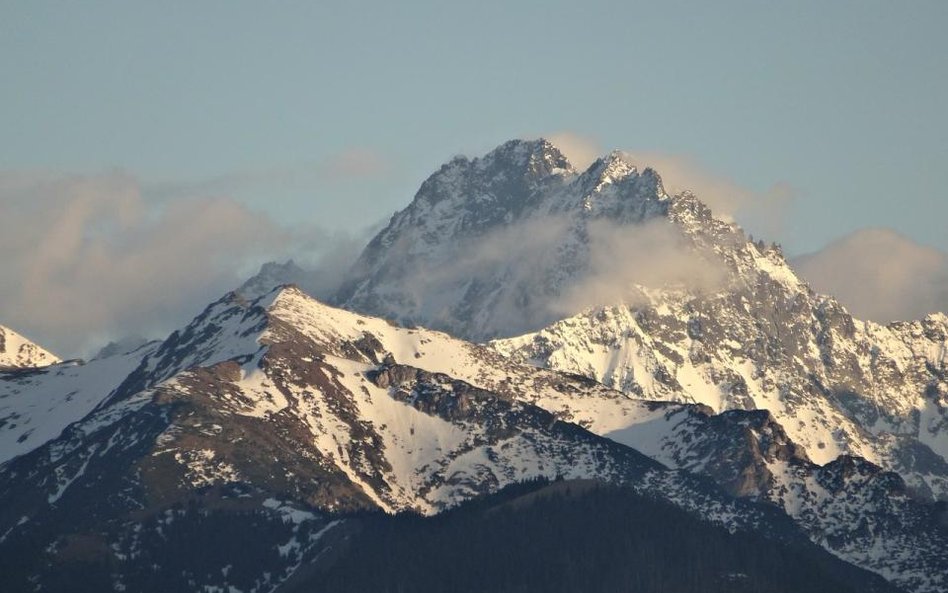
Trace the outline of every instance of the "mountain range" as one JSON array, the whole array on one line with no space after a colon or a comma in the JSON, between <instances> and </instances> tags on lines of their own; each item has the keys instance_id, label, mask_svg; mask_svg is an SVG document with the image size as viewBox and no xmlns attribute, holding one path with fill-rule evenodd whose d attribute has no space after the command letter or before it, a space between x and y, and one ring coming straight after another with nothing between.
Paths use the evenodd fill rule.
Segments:
<instances>
[{"instance_id":1,"label":"mountain range","mask_svg":"<svg viewBox=\"0 0 948 593\"><path fill-rule=\"evenodd\" d=\"M292 264L272 264L162 341L117 343L89 361L63 361L10 330L0 330L0 581L3 590L266 591L319 590L359 561L378 563L384 548L358 543L377 531L395 542L415 531L410 522L387 523L373 514L417 516L419 522L486 512L492 494L538 480L610 484L609 499L627 497L615 513L657 504L694 533L721 529L723 547L756 540L807 552L795 560L830 579L844 575L853 590L936 592L948 588L948 319L944 314L886 325L854 319L833 297L817 294L789 267L778 246L754 240L688 192L669 196L657 173L614 151L580 172L547 140L513 140L480 158L456 157L425 180L412 202L373 238L334 294L321 303L305 293L307 271ZM549 498L524 495L524 518L549 504ZM702 563L701 578L720 580L748 566L710 572ZM679 528L683 551L696 544ZM581 504L600 505L598 493Z\"/></svg>"}]
</instances>

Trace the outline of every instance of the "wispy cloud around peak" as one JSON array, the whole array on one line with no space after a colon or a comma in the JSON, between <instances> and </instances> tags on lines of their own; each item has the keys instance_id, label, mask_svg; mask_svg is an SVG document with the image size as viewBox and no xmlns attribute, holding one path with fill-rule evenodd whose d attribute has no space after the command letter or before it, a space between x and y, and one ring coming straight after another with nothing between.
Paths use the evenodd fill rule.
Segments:
<instances>
[{"instance_id":1,"label":"wispy cloud around peak","mask_svg":"<svg viewBox=\"0 0 948 593\"><path fill-rule=\"evenodd\" d=\"M716 173L689 156L644 150L628 149L623 151L624 156L640 169L650 167L659 173L667 192L674 194L687 190L694 193L720 217L737 220L752 232L776 239L783 234L782 223L793 203L795 192L790 183L780 182L763 191L755 191L723 175ZM565 131L551 134L546 137L562 151L577 169L584 169L596 159L611 150L591 136Z\"/></svg>"},{"instance_id":2,"label":"wispy cloud around peak","mask_svg":"<svg viewBox=\"0 0 948 593\"><path fill-rule=\"evenodd\" d=\"M598 141L591 137L566 131L562 131L544 135L546 139L559 149L576 169L584 170L603 154L602 147Z\"/></svg>"}]
</instances>

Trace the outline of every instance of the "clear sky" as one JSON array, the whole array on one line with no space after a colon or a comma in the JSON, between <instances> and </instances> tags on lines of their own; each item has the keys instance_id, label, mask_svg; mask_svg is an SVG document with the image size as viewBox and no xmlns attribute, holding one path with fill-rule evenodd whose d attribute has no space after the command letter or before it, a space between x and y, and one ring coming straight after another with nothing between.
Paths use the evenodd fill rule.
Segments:
<instances>
[{"instance_id":1,"label":"clear sky","mask_svg":"<svg viewBox=\"0 0 948 593\"><path fill-rule=\"evenodd\" d=\"M0 166L7 169L32 168L87 172L120 167L153 182L192 183L252 171L294 172L347 151L366 151L390 166L390 185L320 178L315 174L291 183L262 181L231 191L286 220L317 216L327 223L353 226L404 205L424 175L456 152L480 152L511 137L568 131L596 138L604 147L660 151L691 156L709 168L755 189L786 181L798 192L785 241L792 250L812 249L851 229L871 225L893 226L916 239L948 249L944 220L948 219L948 1L858 2L286 2L5 2L0 20L0 65L4 91L0 96Z\"/></svg>"},{"instance_id":2,"label":"clear sky","mask_svg":"<svg viewBox=\"0 0 948 593\"><path fill-rule=\"evenodd\" d=\"M478 154L512 137L570 133L603 147L677 156L755 193L786 184L793 198L769 230L792 254L812 251L859 228L886 226L922 244L948 251L948 34L948 1L646 2L477 2L1 2L0 7L0 170L9 175L123 175L132 178L142 196L138 208L214 195L228 197L283 226L354 230L379 221L407 203L423 178L455 153Z\"/></svg>"}]
</instances>

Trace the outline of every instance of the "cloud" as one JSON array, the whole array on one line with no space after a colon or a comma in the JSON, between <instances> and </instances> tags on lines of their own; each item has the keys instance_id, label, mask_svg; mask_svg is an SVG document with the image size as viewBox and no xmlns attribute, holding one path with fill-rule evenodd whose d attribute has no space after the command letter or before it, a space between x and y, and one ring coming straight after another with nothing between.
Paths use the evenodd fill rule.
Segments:
<instances>
[{"instance_id":1,"label":"cloud","mask_svg":"<svg viewBox=\"0 0 948 593\"><path fill-rule=\"evenodd\" d=\"M469 315L489 318L485 335L512 335L539 328L558 317L551 315L552 301L548 290L549 272L561 266L559 248L567 234L569 221L561 217L550 216L516 223L476 237L457 242L442 254L443 260L437 265L424 265L418 269L408 269L400 286L407 291L420 306L418 313L421 320L433 320L436 325L449 327L459 313L454 307L463 302L463 291L468 291L471 280L488 280L487 285L474 289L475 299L480 296L483 310L470 311ZM505 288L497 291L490 284L492 278ZM489 296L476 295L484 289L494 294ZM403 249L403 245L395 244L394 249Z\"/></svg>"},{"instance_id":2,"label":"cloud","mask_svg":"<svg viewBox=\"0 0 948 593\"><path fill-rule=\"evenodd\" d=\"M98 341L137 333L151 335L188 320L203 304L236 285L247 266L290 247L294 234L233 200L225 198L182 199L151 206L142 197L141 186L133 176L122 172L83 176L1 172L0 187L0 323L14 327L64 356L85 353Z\"/></svg>"},{"instance_id":3,"label":"cloud","mask_svg":"<svg viewBox=\"0 0 948 593\"><path fill-rule=\"evenodd\" d=\"M779 237L783 232L782 222L793 203L795 192L789 184L780 182L763 191L756 191L741 185L734 180L710 170L690 156L634 149L622 151L641 169L651 167L660 174L667 193L676 194L688 190L695 194L719 217L736 220L749 230L767 237ZM596 159L608 151L594 137L568 132L559 132L547 136L548 140L558 147L577 168L584 169Z\"/></svg>"},{"instance_id":4,"label":"cloud","mask_svg":"<svg viewBox=\"0 0 948 593\"><path fill-rule=\"evenodd\" d=\"M553 310L568 315L592 306L622 302L634 305L639 298L638 287L666 289L670 288L685 289L692 292L707 292L717 290L725 285L729 276L722 260L711 252L698 249L669 221L661 219L644 223L631 228L603 220L591 223L588 231L590 236L589 273L552 304Z\"/></svg>"},{"instance_id":5,"label":"cloud","mask_svg":"<svg viewBox=\"0 0 948 593\"><path fill-rule=\"evenodd\" d=\"M640 168L651 167L659 173L668 192L674 194L687 190L694 193L720 217L734 218L753 231L770 236L779 235L782 230L780 225L793 201L795 193L791 186L784 182L776 183L765 191L755 191L741 185L729 178L711 171L690 157L649 151L631 151L630 155Z\"/></svg>"},{"instance_id":6,"label":"cloud","mask_svg":"<svg viewBox=\"0 0 948 593\"><path fill-rule=\"evenodd\" d=\"M304 291L320 300L328 301L335 297L337 290L347 278L357 260L370 240L383 229L389 218L385 218L358 231L335 231L329 232L316 228L301 233L307 240L300 242L295 249L295 262L298 266L295 277L288 280L299 285Z\"/></svg>"},{"instance_id":7,"label":"cloud","mask_svg":"<svg viewBox=\"0 0 948 593\"><path fill-rule=\"evenodd\" d=\"M453 329L475 318L479 328L472 339L513 336L533 331L594 306L624 303L634 305L644 299L641 288L673 288L700 292L718 289L728 279L724 264L714 253L698 251L674 224L662 219L632 226L599 220L577 223L571 216L545 216L518 222L454 244L439 254L437 263L424 258L417 264L412 264L411 243L392 245L392 251L406 250L392 258L404 267L388 271L416 307L411 317L436 327ZM473 297L476 307L468 307Z\"/></svg>"},{"instance_id":8,"label":"cloud","mask_svg":"<svg viewBox=\"0 0 948 593\"><path fill-rule=\"evenodd\" d=\"M873 228L858 231L834 242L817 252L797 258L792 262L797 271L819 292L835 296L857 317L883 322L916 319L935 311L948 312L948 254L917 243L889 229Z\"/></svg>"}]
</instances>

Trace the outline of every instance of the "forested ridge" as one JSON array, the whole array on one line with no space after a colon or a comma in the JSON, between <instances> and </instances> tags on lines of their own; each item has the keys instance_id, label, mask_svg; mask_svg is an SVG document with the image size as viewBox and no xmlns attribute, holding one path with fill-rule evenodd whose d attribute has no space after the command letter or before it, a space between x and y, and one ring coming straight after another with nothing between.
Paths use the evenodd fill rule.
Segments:
<instances>
[{"instance_id":1,"label":"forested ridge","mask_svg":"<svg viewBox=\"0 0 948 593\"><path fill-rule=\"evenodd\" d=\"M812 544L774 541L751 533L730 534L726 529L704 523L666 502L642 497L624 488L589 482L523 483L432 518L411 515L362 517L358 534L350 538L346 551L290 584L283 591L318 593L376 592L381 593L469 592L520 593L536 592L643 593L852 593L897 591L879 577L845 564Z\"/></svg>"}]
</instances>

